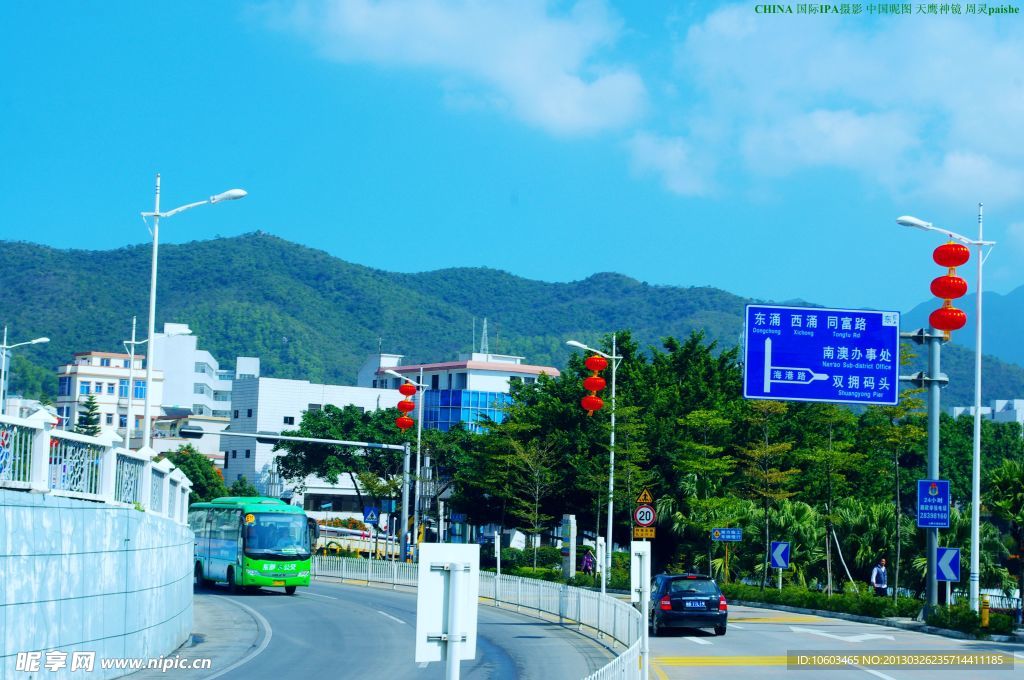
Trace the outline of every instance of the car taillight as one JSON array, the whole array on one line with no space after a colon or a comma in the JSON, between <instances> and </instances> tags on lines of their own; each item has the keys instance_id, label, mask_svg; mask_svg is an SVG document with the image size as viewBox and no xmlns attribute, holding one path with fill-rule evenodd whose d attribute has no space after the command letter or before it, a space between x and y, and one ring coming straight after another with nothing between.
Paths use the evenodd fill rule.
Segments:
<instances>
[{"instance_id":1,"label":"car taillight","mask_svg":"<svg viewBox=\"0 0 1024 680\"><path fill-rule=\"evenodd\" d=\"M672 609L670 596L665 594L660 600L659 605L661 610L669 611Z\"/></svg>"},{"instance_id":2,"label":"car taillight","mask_svg":"<svg viewBox=\"0 0 1024 680\"><path fill-rule=\"evenodd\" d=\"M728 607L726 599L724 595L720 595L719 602L719 611L728 611Z\"/></svg>"}]
</instances>

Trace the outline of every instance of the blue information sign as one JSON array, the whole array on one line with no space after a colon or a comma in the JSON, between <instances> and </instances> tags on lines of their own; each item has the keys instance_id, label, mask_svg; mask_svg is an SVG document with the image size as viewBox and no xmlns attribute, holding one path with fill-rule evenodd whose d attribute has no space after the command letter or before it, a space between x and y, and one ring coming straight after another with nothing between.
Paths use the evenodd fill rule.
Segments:
<instances>
[{"instance_id":1,"label":"blue information sign","mask_svg":"<svg viewBox=\"0 0 1024 680\"><path fill-rule=\"evenodd\" d=\"M363 508L364 523L374 525L378 522L380 514L380 509L377 507L371 506L367 506Z\"/></svg>"},{"instance_id":2,"label":"blue information sign","mask_svg":"<svg viewBox=\"0 0 1024 680\"><path fill-rule=\"evenodd\" d=\"M738 528L714 528L711 532L712 539L716 541L726 541L735 542L742 541L742 529Z\"/></svg>"},{"instance_id":3,"label":"blue information sign","mask_svg":"<svg viewBox=\"0 0 1024 680\"><path fill-rule=\"evenodd\" d=\"M918 480L917 519L917 527L922 528L949 528L949 511L950 505L949 480L929 480Z\"/></svg>"},{"instance_id":4,"label":"blue information sign","mask_svg":"<svg viewBox=\"0 0 1024 680\"><path fill-rule=\"evenodd\" d=\"M770 556L771 554L771 568L788 569L790 560L790 542L773 541L771 544Z\"/></svg>"},{"instance_id":5,"label":"blue information sign","mask_svg":"<svg viewBox=\"0 0 1024 680\"><path fill-rule=\"evenodd\" d=\"M744 398L894 405L898 402L899 366L899 312L757 305L747 305L745 329Z\"/></svg>"},{"instance_id":6,"label":"blue information sign","mask_svg":"<svg viewBox=\"0 0 1024 680\"><path fill-rule=\"evenodd\" d=\"M960 582L960 548L951 548L937 547L937 557L936 580L943 581Z\"/></svg>"}]
</instances>

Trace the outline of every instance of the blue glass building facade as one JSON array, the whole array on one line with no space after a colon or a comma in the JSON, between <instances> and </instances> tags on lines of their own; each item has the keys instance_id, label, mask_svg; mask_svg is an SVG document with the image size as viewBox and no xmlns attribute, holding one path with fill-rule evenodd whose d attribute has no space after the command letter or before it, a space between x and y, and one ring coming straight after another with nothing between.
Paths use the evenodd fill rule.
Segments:
<instances>
[{"instance_id":1,"label":"blue glass building facade","mask_svg":"<svg viewBox=\"0 0 1024 680\"><path fill-rule=\"evenodd\" d=\"M437 390L431 389L423 393L423 428L447 431L454 425L461 422L468 431L481 431L485 427L481 424L489 420L499 424L504 420L505 410L513 401L508 393L458 389L449 389Z\"/></svg>"}]
</instances>

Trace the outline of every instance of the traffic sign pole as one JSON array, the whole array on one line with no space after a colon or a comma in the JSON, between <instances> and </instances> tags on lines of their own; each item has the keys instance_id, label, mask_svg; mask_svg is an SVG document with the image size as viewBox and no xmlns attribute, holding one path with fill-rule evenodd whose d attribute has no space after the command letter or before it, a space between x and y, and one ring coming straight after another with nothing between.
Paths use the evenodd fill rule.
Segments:
<instances>
[{"instance_id":1,"label":"traffic sign pole","mask_svg":"<svg viewBox=\"0 0 1024 680\"><path fill-rule=\"evenodd\" d=\"M940 432L941 384L938 378L941 370L940 355L943 338L939 331L931 329L929 340L928 374L930 379L928 383L928 478L935 480L939 479L939 454ZM930 611L938 605L937 577L936 568L937 562L938 528L926 528L927 544L927 610Z\"/></svg>"}]
</instances>

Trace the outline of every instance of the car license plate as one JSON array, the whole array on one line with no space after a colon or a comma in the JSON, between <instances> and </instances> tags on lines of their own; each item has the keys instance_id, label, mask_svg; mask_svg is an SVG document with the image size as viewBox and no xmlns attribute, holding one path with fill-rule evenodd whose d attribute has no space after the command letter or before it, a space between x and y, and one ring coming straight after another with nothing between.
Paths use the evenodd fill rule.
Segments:
<instances>
[{"instance_id":1,"label":"car license plate","mask_svg":"<svg viewBox=\"0 0 1024 680\"><path fill-rule=\"evenodd\" d=\"M273 583L274 586L283 586L285 585L285 581L283 580L274 580Z\"/></svg>"},{"instance_id":2,"label":"car license plate","mask_svg":"<svg viewBox=\"0 0 1024 680\"><path fill-rule=\"evenodd\" d=\"M701 601L685 601L685 608L690 609L705 609L705 602Z\"/></svg>"}]
</instances>

